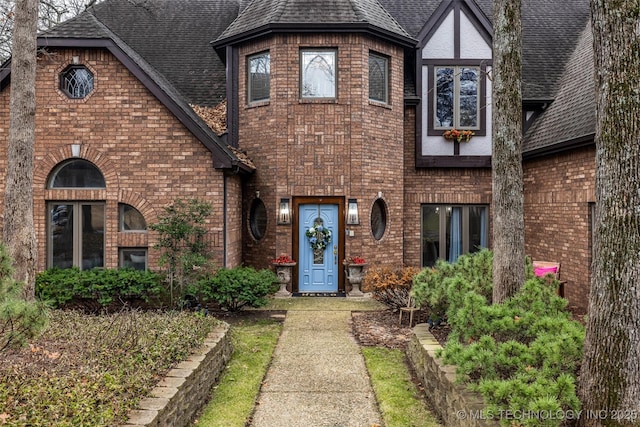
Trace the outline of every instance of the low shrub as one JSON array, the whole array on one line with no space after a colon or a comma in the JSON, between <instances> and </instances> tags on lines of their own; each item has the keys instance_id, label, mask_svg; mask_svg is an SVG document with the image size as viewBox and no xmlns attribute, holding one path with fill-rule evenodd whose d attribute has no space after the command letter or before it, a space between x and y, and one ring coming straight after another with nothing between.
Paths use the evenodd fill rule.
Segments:
<instances>
[{"instance_id":1,"label":"low shrub","mask_svg":"<svg viewBox=\"0 0 640 427\"><path fill-rule=\"evenodd\" d=\"M243 267L239 266L231 269L221 268L214 274L208 275L198 281L198 287L205 300L211 300L215 302L225 309L231 311L239 311L243 306L258 307L266 305L267 301L265 297L277 290L277 278L274 272L266 269L260 270L256 270L251 267Z\"/></svg>"},{"instance_id":2,"label":"low shrub","mask_svg":"<svg viewBox=\"0 0 640 427\"><path fill-rule=\"evenodd\" d=\"M23 285L14 281L12 277L13 272L12 261L5 246L0 244L0 352L9 348L24 346L27 340L37 336L47 326L47 317L45 307L37 301L27 301L22 298L23 290Z\"/></svg>"},{"instance_id":3,"label":"low shrub","mask_svg":"<svg viewBox=\"0 0 640 427\"><path fill-rule=\"evenodd\" d=\"M484 250L478 253L461 257L456 264L438 263L434 268L422 272L416 277L414 291L417 300L432 305L445 312L451 331L444 349L438 354L445 364L456 365L457 379L483 395L488 405L486 414L517 413L533 414L537 413L560 414L569 410L578 411L581 406L576 394L576 380L581 359L585 332L581 324L571 319L571 315L566 309L567 301L557 295L557 282L533 277L529 262L526 266L528 279L516 295L500 304L491 305L492 253ZM531 419L522 420L522 425L543 425L556 426L562 423L562 419Z\"/></svg>"},{"instance_id":4,"label":"low shrub","mask_svg":"<svg viewBox=\"0 0 640 427\"><path fill-rule=\"evenodd\" d=\"M383 303L392 309L397 310L401 307L407 307L409 292L412 286L414 276L419 272L417 268L405 266L375 265L368 268L363 279L363 291L372 293L373 298Z\"/></svg>"},{"instance_id":5,"label":"low shrub","mask_svg":"<svg viewBox=\"0 0 640 427\"><path fill-rule=\"evenodd\" d=\"M67 269L51 268L37 275L36 280L36 296L54 307L80 306L87 311L94 312L105 308L118 309L124 306L134 306L140 301L147 303L160 296L163 289L162 277L154 272L129 269L102 269L80 270L76 267Z\"/></svg>"},{"instance_id":6,"label":"low shrub","mask_svg":"<svg viewBox=\"0 0 640 427\"><path fill-rule=\"evenodd\" d=\"M456 263L449 263L443 260L438 260L433 268L425 268L416 275L412 289L416 300L416 304L432 312L434 317L444 316L449 307L453 304L453 312L457 310L467 292L472 291L484 297L490 304L493 290L492 275L493 253L485 248L477 252L460 256Z\"/></svg>"}]
</instances>

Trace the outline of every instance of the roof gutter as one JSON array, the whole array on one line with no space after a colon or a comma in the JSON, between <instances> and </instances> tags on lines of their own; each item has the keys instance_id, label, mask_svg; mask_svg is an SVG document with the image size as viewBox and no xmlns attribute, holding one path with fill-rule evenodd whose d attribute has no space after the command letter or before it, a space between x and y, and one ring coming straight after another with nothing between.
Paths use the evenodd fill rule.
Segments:
<instances>
[{"instance_id":1,"label":"roof gutter","mask_svg":"<svg viewBox=\"0 0 640 427\"><path fill-rule=\"evenodd\" d=\"M595 145L595 134L588 134L583 136L573 139L546 146L523 152L523 161L530 160L549 155L556 154L571 150L578 148L593 146Z\"/></svg>"},{"instance_id":2,"label":"roof gutter","mask_svg":"<svg viewBox=\"0 0 640 427\"><path fill-rule=\"evenodd\" d=\"M216 40L210 43L224 62L226 57L224 48L227 46L278 33L316 33L320 32L327 33L342 33L346 32L355 33L368 33L409 48L414 48L418 43L418 41L408 36L403 36L394 32L366 23L342 23L338 24L298 23L271 23L256 28L252 30Z\"/></svg>"}]
</instances>

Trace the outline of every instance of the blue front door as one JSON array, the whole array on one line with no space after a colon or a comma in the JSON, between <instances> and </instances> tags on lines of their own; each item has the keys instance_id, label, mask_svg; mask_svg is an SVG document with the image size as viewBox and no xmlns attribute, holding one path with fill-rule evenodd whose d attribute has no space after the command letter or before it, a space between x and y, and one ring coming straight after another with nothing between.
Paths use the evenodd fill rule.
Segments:
<instances>
[{"instance_id":1,"label":"blue front door","mask_svg":"<svg viewBox=\"0 0 640 427\"><path fill-rule=\"evenodd\" d=\"M299 252L298 256L299 262L299 292L338 292L338 250L339 246L338 219L338 205L324 204L301 204L299 208Z\"/></svg>"}]
</instances>

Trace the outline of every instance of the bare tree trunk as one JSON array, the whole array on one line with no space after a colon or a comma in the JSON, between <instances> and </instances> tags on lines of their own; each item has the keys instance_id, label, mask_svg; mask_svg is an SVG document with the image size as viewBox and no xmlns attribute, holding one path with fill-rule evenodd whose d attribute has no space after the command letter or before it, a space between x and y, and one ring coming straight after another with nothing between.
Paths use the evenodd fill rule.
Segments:
<instances>
[{"instance_id":1,"label":"bare tree trunk","mask_svg":"<svg viewBox=\"0 0 640 427\"><path fill-rule=\"evenodd\" d=\"M582 417L583 426L605 425L609 426L640 425L640 273L640 36L639 32L640 10L637 0L591 0L596 89L596 223L588 321L579 391L586 415Z\"/></svg>"},{"instance_id":2,"label":"bare tree trunk","mask_svg":"<svg viewBox=\"0 0 640 427\"><path fill-rule=\"evenodd\" d=\"M11 69L10 120L4 214L3 238L14 261L14 279L24 283L24 298L34 299L34 290L37 255L33 215L33 165L35 130L35 114L36 110L35 93L37 18L38 0L16 0Z\"/></svg>"},{"instance_id":3,"label":"bare tree trunk","mask_svg":"<svg viewBox=\"0 0 640 427\"><path fill-rule=\"evenodd\" d=\"M522 105L521 82L521 49L522 43L521 2L517 0L494 0L493 74L492 87L492 114L493 118L492 135L493 146L492 155L492 196L493 240L492 244L494 252L493 279L494 283L493 302L498 303L513 295L522 286L525 276L524 259L523 176L521 159L522 149Z\"/></svg>"}]
</instances>

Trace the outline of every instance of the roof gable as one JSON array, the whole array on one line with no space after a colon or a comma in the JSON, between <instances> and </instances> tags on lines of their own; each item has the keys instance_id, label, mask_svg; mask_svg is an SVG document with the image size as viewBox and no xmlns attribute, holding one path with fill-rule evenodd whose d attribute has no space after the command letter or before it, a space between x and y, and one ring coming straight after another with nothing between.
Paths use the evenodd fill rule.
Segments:
<instances>
[{"instance_id":1,"label":"roof gable","mask_svg":"<svg viewBox=\"0 0 640 427\"><path fill-rule=\"evenodd\" d=\"M476 59L480 58L487 59L492 57L492 41L490 24L478 11L471 8L463 1L443 2L436 12L424 27L419 36L423 59Z\"/></svg>"},{"instance_id":2,"label":"roof gable","mask_svg":"<svg viewBox=\"0 0 640 427\"><path fill-rule=\"evenodd\" d=\"M212 152L214 168L231 168L237 166L248 170L246 166L204 122L193 110L179 91L169 81L141 56L119 37L108 28L90 11L86 11L77 17L41 35L38 39L38 47L70 47L103 48L107 49L153 93L194 135L206 147Z\"/></svg>"}]
</instances>

